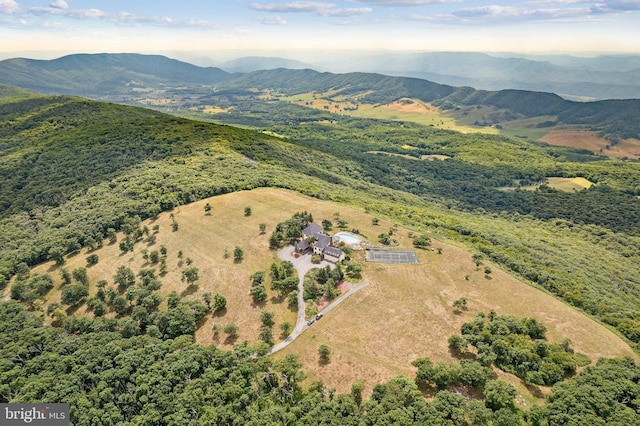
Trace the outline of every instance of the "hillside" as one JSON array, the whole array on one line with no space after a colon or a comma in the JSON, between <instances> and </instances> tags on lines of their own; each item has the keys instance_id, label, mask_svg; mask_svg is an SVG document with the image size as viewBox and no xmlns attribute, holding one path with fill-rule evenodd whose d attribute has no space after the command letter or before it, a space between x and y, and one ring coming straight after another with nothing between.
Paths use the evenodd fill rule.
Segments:
<instances>
[{"instance_id":1,"label":"hillside","mask_svg":"<svg viewBox=\"0 0 640 426\"><path fill-rule=\"evenodd\" d=\"M231 77L229 73L213 67L203 68L157 55L123 54L75 54L52 60L35 60L23 58L9 59L0 62L0 84L18 86L26 89L49 94L65 94L99 98L118 96L122 97L137 92L143 92L153 89L164 89L168 86L176 88L183 85L214 85Z\"/></svg>"},{"instance_id":2,"label":"hillside","mask_svg":"<svg viewBox=\"0 0 640 426\"><path fill-rule=\"evenodd\" d=\"M441 254L427 250L419 250L420 265L365 264L363 252L354 252L351 257L364 268L362 281L369 285L316 323L276 358L280 359L289 354L300 355L304 370L314 375L310 381L321 378L326 385L347 393L357 380L364 380L368 391L377 383L389 380L398 374L412 375L411 363L420 356L427 356L434 361L451 362L455 359L447 348L446 337L457 332L463 322L470 321L478 312L490 310L519 317L537 317L546 324L549 340L556 343L571 337L573 348L594 361L601 357L635 356L631 348L611 331L549 295L514 278L494 267L489 279L473 265L471 252L450 242L436 240L435 235L431 245L442 250ZM375 241L377 234L393 227L394 222L382 220L376 225L371 224L374 216L349 206L316 199L287 190L271 188L258 188L209 198L179 207L139 224L139 228L159 226L151 244L144 239L135 244L132 251L123 253L118 244L126 238L121 232L116 241L67 257L63 266L51 261L33 268L31 274L51 274L55 283L42 307L45 312L50 304L61 303L60 294L64 286L60 272L64 267L68 272L87 266L90 298L97 292L96 282L108 280L107 292L119 267L124 266L136 272L145 269L160 270L160 264L144 259L144 253L166 248L166 272L158 276L162 284L159 291L166 301L172 290L182 295L182 300L198 301L206 293L223 295L227 301L224 313L207 315L199 324L195 335L197 343L229 349L246 339L253 345L259 344L260 314L265 311L274 312L274 342L282 339L278 326L284 322L295 323L295 312L270 287L271 279L266 277L267 299L263 304L254 303L250 295L251 275L258 271L269 272L272 262L277 262L276 251L269 249L268 237L278 223L300 211L311 212L318 224L325 219L334 220L334 212L371 241ZM333 360L329 366L318 365L315 352L321 343L333 347ZM394 234L399 248L412 249L409 229L397 228ZM198 268L199 278L192 287L181 280L181 273L191 266ZM238 325L238 337L230 340L221 330L229 323ZM456 313L452 306L453 302L463 296L470 303L465 311ZM245 256L241 262L234 262L232 256L224 256L235 247L242 247ZM76 315L93 316L86 305L70 308ZM536 400L532 393L512 378L521 393L529 400ZM88 267L86 258L91 255L97 255L100 261ZM244 206L251 206L252 216L243 216ZM266 223L266 233L259 233L259 223ZM173 220L180 226L177 231L172 230ZM163 301L159 310L166 311L168 306ZM215 336L213 325L217 323L220 330ZM203 207L208 204L213 208L208 214ZM119 317L109 310L107 317ZM314 303L307 302L312 312Z\"/></svg>"},{"instance_id":3,"label":"hillside","mask_svg":"<svg viewBox=\"0 0 640 426\"><path fill-rule=\"evenodd\" d=\"M62 96L30 96L8 88L0 106L0 200L0 292L16 301L0 303L2 363L0 400L65 400L74 404L73 421L89 423L108 414L116 421L156 422L167 417L186 424L199 418L227 424L244 417L263 425L265 419L315 419L325 409L358 421L383 422L389 412L430 423L449 419L443 407L457 406L461 415L520 422L524 415L515 404L516 391L525 397L522 408L542 395L531 384L556 383L586 364L584 356L573 352L564 337L575 339L575 349L593 357L631 354L627 344L637 351L640 264L638 165L565 148L543 146L501 136L462 134L409 123L342 117L284 103L260 103L245 114L269 124L264 133L181 118L144 109ZM412 269L368 265L363 271L370 284L330 314L277 357L261 357L266 345L235 344L233 352L190 344L193 336L204 342L215 341L213 323L224 326L221 345L228 347L226 321L238 321L241 338L268 340L260 309L247 300L249 274L268 267L274 259L259 223L269 231L301 209L311 209L317 220L340 217L376 244L384 244L386 234L404 248L412 245L409 233L431 235L443 254L427 251L419 255L424 264ZM477 313L496 319L496 329L531 353L545 373L515 376L486 370L494 363L452 358L443 341ZM598 183L588 190L562 193L542 184L539 190L505 193L501 187L578 173ZM630 381L625 388L640 396L633 359L602 362L586 369L584 378L610 374L610 382ZM348 382L370 372L376 377L369 401L357 381L350 395L328 397L334 392L316 381L303 388L302 362L313 379L326 374L341 390L349 390ZM507 323L522 331L521 321L502 314L540 315L549 328L548 344L540 339L540 326L533 322L538 341L499 325ZM549 410L532 408L532 414L546 420L562 412L563 386L577 386L583 375L554 386ZM616 391L593 386L615 409L597 418L620 418L635 412ZM290 321L291 311L277 297L262 305L273 312L277 322ZM206 292L227 296L228 306L214 314L206 305ZM376 332L398 337L401 360L392 356L393 345L378 345ZM516 384L502 406L492 404L492 390L513 388L498 377ZM329 343L333 362L317 362L320 341ZM449 375L434 382L425 355L453 364L436 364L434 373ZM579 409L570 413L581 421L591 417L587 396ZM354 323L348 340L336 335L334 326ZM453 313L453 303L468 295L468 312ZM480 398L468 401L446 390L459 389ZM618 335L586 317L583 312L612 327ZM235 245L244 249L244 257L234 263ZM417 377L387 379L398 373L411 376L417 366ZM417 405L403 406L399 391ZM41 327L41 315L55 326ZM558 359L540 361L547 351ZM388 320L375 314L388 308ZM440 162L423 155L450 157ZM148 390L163 387L162 395ZM621 368L633 376L620 376Z\"/></svg>"},{"instance_id":4,"label":"hillside","mask_svg":"<svg viewBox=\"0 0 640 426\"><path fill-rule=\"evenodd\" d=\"M149 218L169 209L213 195L266 186L288 188L311 196L362 206L405 225L430 228L464 242L502 266L616 327L633 341L640 341L635 329L639 294L634 290L640 273L638 269L640 206L636 197L640 173L633 163L605 161L560 147L551 150L504 137L467 135L398 123L345 119L330 126L322 122L271 127L276 133L290 137L286 140L246 130L186 120L143 109L100 103L77 98L44 97L3 103L1 189L3 233L0 240L3 282L20 268L22 262L32 265L75 251L123 226L129 217ZM586 191L563 193L551 189L505 192L500 188L526 180L535 182L558 173L570 176L576 173L600 184ZM446 161L416 161L426 154L448 154L454 158ZM406 154L409 158L380 154L374 155L371 151ZM273 109L268 112L272 120L279 120Z\"/></svg>"}]
</instances>

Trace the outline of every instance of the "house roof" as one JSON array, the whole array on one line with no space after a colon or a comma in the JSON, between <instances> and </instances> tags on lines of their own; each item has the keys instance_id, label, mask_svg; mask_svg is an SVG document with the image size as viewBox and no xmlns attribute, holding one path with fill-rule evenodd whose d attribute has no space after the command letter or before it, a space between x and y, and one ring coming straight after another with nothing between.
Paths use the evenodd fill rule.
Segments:
<instances>
[{"instance_id":1,"label":"house roof","mask_svg":"<svg viewBox=\"0 0 640 426\"><path fill-rule=\"evenodd\" d=\"M331 237L325 235L319 234L315 236L317 239L314 245L316 247L320 249L323 249L329 247L331 243Z\"/></svg>"},{"instance_id":2,"label":"house roof","mask_svg":"<svg viewBox=\"0 0 640 426\"><path fill-rule=\"evenodd\" d=\"M317 234L322 234L323 228L319 225L315 223L312 223L302 230L303 234L307 236L314 236Z\"/></svg>"},{"instance_id":3,"label":"house roof","mask_svg":"<svg viewBox=\"0 0 640 426\"><path fill-rule=\"evenodd\" d=\"M328 255L335 258L340 258L340 255L341 257L343 253L340 249L333 247L326 247L323 252L326 255Z\"/></svg>"},{"instance_id":4,"label":"house roof","mask_svg":"<svg viewBox=\"0 0 640 426\"><path fill-rule=\"evenodd\" d=\"M310 247L308 242L305 240L301 240L296 243L296 246L298 250L305 250L309 248Z\"/></svg>"}]
</instances>

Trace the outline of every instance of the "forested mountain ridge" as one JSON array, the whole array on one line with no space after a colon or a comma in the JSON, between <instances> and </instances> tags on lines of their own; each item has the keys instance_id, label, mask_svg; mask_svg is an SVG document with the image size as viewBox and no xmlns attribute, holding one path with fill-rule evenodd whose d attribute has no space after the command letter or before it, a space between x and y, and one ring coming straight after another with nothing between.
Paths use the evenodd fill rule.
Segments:
<instances>
[{"instance_id":1,"label":"forested mountain ridge","mask_svg":"<svg viewBox=\"0 0 640 426\"><path fill-rule=\"evenodd\" d=\"M0 62L0 84L7 84L49 94L65 94L97 97L127 94L139 89L157 88L167 86L178 86L186 84L212 85L231 78L231 74L214 67L203 68L159 55L119 54L74 54L51 60L36 60L23 58L9 59Z\"/></svg>"},{"instance_id":2,"label":"forested mountain ridge","mask_svg":"<svg viewBox=\"0 0 640 426\"><path fill-rule=\"evenodd\" d=\"M323 73L308 69L296 70L281 69L257 71L246 74L230 74L217 68L204 68L156 55L120 54L68 55L48 62L25 59L12 59L0 61L0 83L20 87L45 93L78 95L116 102L163 106L169 104L181 106L197 106L212 93L231 90L257 95L256 90L277 91L291 95L310 92L331 93L331 97L350 97L362 102L380 105L406 98L413 98L432 103L446 111L473 106L485 106L502 110L501 116L510 119L544 117L541 121L548 127L567 125L594 130L616 137L640 139L640 127L634 119L640 111L640 100L626 100L587 102L568 101L555 94L520 90L508 90L490 91L444 85L417 78L387 76L379 74L355 72L345 74ZM493 124L500 124L500 120L495 119Z\"/></svg>"},{"instance_id":3,"label":"forested mountain ridge","mask_svg":"<svg viewBox=\"0 0 640 426\"><path fill-rule=\"evenodd\" d=\"M556 122L548 124L583 125L590 129L600 131L625 138L640 138L640 130L633 119L640 111L640 100L619 100L588 102L577 102L566 100L555 94L512 89L496 91L477 90L470 87L453 87L415 78L385 76L377 74L355 73L341 74L321 73L310 70L278 70L258 71L241 76L222 85L222 89L228 87L247 90L251 88L280 91L290 96L314 91L321 93L331 92L330 98L336 98L344 96L355 97L359 102L383 105L405 98L413 98L428 102L447 110L468 106L489 106L504 110L514 118L528 118L548 116L558 117Z\"/></svg>"}]
</instances>

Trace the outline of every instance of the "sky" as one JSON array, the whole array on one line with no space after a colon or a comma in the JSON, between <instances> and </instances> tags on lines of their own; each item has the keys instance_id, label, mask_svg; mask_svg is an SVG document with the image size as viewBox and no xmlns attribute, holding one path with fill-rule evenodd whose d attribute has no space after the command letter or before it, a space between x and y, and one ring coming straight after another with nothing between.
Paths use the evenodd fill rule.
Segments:
<instances>
[{"instance_id":1,"label":"sky","mask_svg":"<svg viewBox=\"0 0 640 426\"><path fill-rule=\"evenodd\" d=\"M400 51L461 51L592 54L603 53L640 53L640 0L317 0L311 1L241 0L0 0L0 53L3 57L24 56L47 59L69 53L124 52L153 53L181 52L195 56L226 55L231 57L246 55L283 56L303 60L331 52Z\"/></svg>"}]
</instances>

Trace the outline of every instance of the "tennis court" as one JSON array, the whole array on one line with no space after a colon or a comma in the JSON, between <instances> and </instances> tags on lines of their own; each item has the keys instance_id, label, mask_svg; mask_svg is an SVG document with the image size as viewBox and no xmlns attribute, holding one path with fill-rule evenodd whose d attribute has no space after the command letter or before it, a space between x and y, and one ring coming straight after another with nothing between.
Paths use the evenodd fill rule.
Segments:
<instances>
[{"instance_id":1,"label":"tennis court","mask_svg":"<svg viewBox=\"0 0 640 426\"><path fill-rule=\"evenodd\" d=\"M415 251L403 251L389 250L367 249L366 254L366 261L371 262L393 263L398 264L418 264L417 256Z\"/></svg>"}]
</instances>

